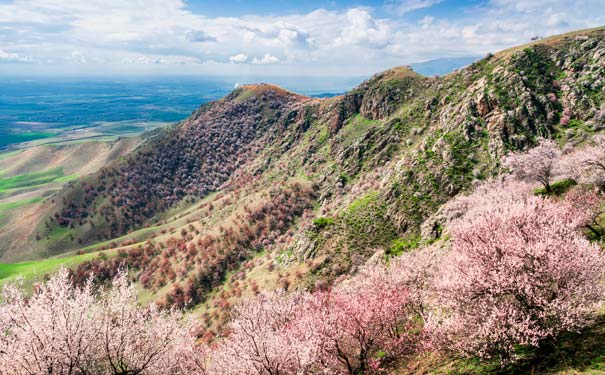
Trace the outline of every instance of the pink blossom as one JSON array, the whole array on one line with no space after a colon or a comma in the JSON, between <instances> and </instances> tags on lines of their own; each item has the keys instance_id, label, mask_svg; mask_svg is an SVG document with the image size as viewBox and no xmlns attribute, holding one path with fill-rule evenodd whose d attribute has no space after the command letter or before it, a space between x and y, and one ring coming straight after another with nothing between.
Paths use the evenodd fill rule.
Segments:
<instances>
[{"instance_id":1,"label":"pink blossom","mask_svg":"<svg viewBox=\"0 0 605 375\"><path fill-rule=\"evenodd\" d=\"M511 154L506 157L503 163L504 167L510 169L513 175L519 180L531 182L538 182L542 184L548 193L550 190L550 185L552 178L559 172L559 160L561 156L561 151L558 146L554 141L545 139L540 139L537 146L525 152Z\"/></svg>"},{"instance_id":2,"label":"pink blossom","mask_svg":"<svg viewBox=\"0 0 605 375\"><path fill-rule=\"evenodd\" d=\"M603 295L602 277L605 264L600 248L588 241L577 231L584 218L578 216L570 204L537 197L531 197L523 201L499 203L495 201L473 218L458 221L452 230L452 250L445 258L435 285L439 298L438 313L433 316L429 325L431 331L445 347L470 355L513 357L516 344L536 346L564 331L577 330L588 324Z\"/></svg>"},{"instance_id":3,"label":"pink blossom","mask_svg":"<svg viewBox=\"0 0 605 375\"><path fill-rule=\"evenodd\" d=\"M0 327L3 333L0 337L0 369L5 374L147 374L151 375L173 373L184 368L195 369L197 351L190 324L183 320L178 311L165 312L152 305L146 308L138 307L136 299L136 289L127 283L125 274L120 274L115 280L112 288L107 290L95 290L90 281L82 288L73 286L67 270L63 269L45 284L39 286L33 296L26 298L18 285L12 284L5 285L0 312ZM202 373L196 370L187 373Z\"/></svg>"}]
</instances>

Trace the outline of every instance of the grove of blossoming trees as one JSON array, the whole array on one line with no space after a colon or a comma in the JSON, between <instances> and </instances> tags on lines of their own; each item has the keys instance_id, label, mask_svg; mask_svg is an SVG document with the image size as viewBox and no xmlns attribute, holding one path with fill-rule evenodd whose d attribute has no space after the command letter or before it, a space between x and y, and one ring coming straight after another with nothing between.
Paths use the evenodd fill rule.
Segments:
<instances>
[{"instance_id":1,"label":"grove of blossoming trees","mask_svg":"<svg viewBox=\"0 0 605 375\"><path fill-rule=\"evenodd\" d=\"M284 297L279 295L261 296L245 303L237 309L229 336L219 345L217 351L211 355L210 371L214 374L352 374L371 373L404 354L416 350L422 337L407 288L393 282L392 270L377 266L365 269L356 277L340 284L330 290Z\"/></svg>"},{"instance_id":2,"label":"grove of blossoming trees","mask_svg":"<svg viewBox=\"0 0 605 375\"><path fill-rule=\"evenodd\" d=\"M558 173L559 161L562 153L558 146L554 141L547 139L540 139L537 146L523 153L516 153L508 155L503 162L504 168L509 168L516 177L520 180L528 181L532 182L536 181L543 185L547 193L551 191L551 182L553 177Z\"/></svg>"},{"instance_id":3,"label":"grove of blossoming trees","mask_svg":"<svg viewBox=\"0 0 605 375\"><path fill-rule=\"evenodd\" d=\"M73 286L68 271L64 269L46 283L37 287L31 297L26 298L18 285L12 284L5 286L0 307L0 373L5 374L156 374L187 373L182 371L195 367L197 354L194 345L193 326L177 311L161 311L154 305L144 308L137 306L136 289L128 284L125 273L119 274L114 280L112 288L105 290L94 288L90 282L81 288Z\"/></svg>"}]
</instances>

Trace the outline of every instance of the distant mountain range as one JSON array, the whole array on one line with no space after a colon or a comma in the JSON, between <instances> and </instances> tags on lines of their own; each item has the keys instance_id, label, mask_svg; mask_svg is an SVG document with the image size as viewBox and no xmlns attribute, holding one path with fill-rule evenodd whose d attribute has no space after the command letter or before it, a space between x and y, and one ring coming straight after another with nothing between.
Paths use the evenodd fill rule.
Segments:
<instances>
[{"instance_id":1,"label":"distant mountain range","mask_svg":"<svg viewBox=\"0 0 605 375\"><path fill-rule=\"evenodd\" d=\"M428 76L443 75L450 73L457 69L463 68L480 59L480 56L464 56L466 57L444 58L439 58L417 63L410 64L413 69L420 74Z\"/></svg>"}]
</instances>

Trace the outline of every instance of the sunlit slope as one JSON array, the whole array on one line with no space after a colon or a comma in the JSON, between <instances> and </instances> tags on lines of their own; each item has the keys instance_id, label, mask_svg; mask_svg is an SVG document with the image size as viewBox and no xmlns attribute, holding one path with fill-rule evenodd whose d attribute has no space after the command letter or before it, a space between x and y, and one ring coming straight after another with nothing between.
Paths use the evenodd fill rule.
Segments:
<instances>
[{"instance_id":1,"label":"sunlit slope","mask_svg":"<svg viewBox=\"0 0 605 375\"><path fill-rule=\"evenodd\" d=\"M106 141L91 141L49 146L38 146L22 150L7 152L0 155L0 239L0 252L2 261L9 261L37 257L37 249L41 247L31 240L32 233L42 213L42 201L60 189L67 183L94 172L131 151L140 143L140 139L136 137Z\"/></svg>"}]
</instances>

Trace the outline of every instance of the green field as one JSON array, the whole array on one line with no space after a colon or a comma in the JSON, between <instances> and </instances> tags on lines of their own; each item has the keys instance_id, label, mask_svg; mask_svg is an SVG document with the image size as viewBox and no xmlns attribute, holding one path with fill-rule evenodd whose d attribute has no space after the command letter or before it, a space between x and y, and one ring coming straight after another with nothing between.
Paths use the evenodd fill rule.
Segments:
<instances>
[{"instance_id":1,"label":"green field","mask_svg":"<svg viewBox=\"0 0 605 375\"><path fill-rule=\"evenodd\" d=\"M10 134L2 134L2 137L0 137L0 148L8 145L40 139L43 139L53 137L57 135L56 133L44 132L40 132L31 131L27 132L18 133Z\"/></svg>"},{"instance_id":2,"label":"green field","mask_svg":"<svg viewBox=\"0 0 605 375\"><path fill-rule=\"evenodd\" d=\"M39 172L30 173L4 178L0 177L0 194L8 192L12 190L26 188L35 187L46 184L56 182L66 182L78 177L75 175L71 175L65 176L62 167L58 167Z\"/></svg>"},{"instance_id":3,"label":"green field","mask_svg":"<svg viewBox=\"0 0 605 375\"><path fill-rule=\"evenodd\" d=\"M47 274L51 274L58 271L62 266L69 267L75 266L85 261L92 259L98 255L98 252L84 254L58 258L51 258L43 260L11 264L0 264L0 285L1 285L8 281L17 277L22 277L25 286L30 287L32 283L43 278Z\"/></svg>"},{"instance_id":4,"label":"green field","mask_svg":"<svg viewBox=\"0 0 605 375\"><path fill-rule=\"evenodd\" d=\"M34 197L32 198L24 199L16 201L3 203L0 202L0 214L5 211L10 210L31 204L41 201L43 199L40 197Z\"/></svg>"}]
</instances>

